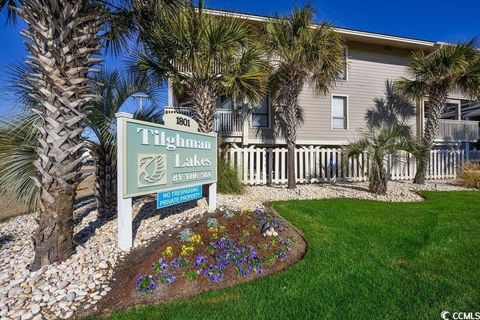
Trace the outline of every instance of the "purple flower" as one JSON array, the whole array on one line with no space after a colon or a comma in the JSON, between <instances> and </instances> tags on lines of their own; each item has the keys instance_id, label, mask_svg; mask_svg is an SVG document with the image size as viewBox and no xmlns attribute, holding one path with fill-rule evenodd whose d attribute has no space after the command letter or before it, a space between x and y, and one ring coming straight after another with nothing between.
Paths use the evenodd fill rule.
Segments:
<instances>
[{"instance_id":1,"label":"purple flower","mask_svg":"<svg viewBox=\"0 0 480 320\"><path fill-rule=\"evenodd\" d=\"M205 256L198 255L196 258L194 265L194 267L198 267L203 265L207 263L207 257Z\"/></svg>"},{"instance_id":2,"label":"purple flower","mask_svg":"<svg viewBox=\"0 0 480 320\"><path fill-rule=\"evenodd\" d=\"M168 272L167 272L160 274L160 282L164 284L169 285L173 283L177 279L176 276L175 276Z\"/></svg>"},{"instance_id":3,"label":"purple flower","mask_svg":"<svg viewBox=\"0 0 480 320\"><path fill-rule=\"evenodd\" d=\"M139 275L136 280L136 290L142 293L149 293L154 290L157 286L152 276L150 275L144 275L146 276Z\"/></svg>"},{"instance_id":4,"label":"purple flower","mask_svg":"<svg viewBox=\"0 0 480 320\"><path fill-rule=\"evenodd\" d=\"M170 262L170 266L175 269L178 269L184 267L188 265L188 261L184 258L180 257L175 259Z\"/></svg>"},{"instance_id":5,"label":"purple flower","mask_svg":"<svg viewBox=\"0 0 480 320\"><path fill-rule=\"evenodd\" d=\"M204 274L212 283L221 282L224 280L224 275L223 270L220 266L216 265L209 265L205 270Z\"/></svg>"},{"instance_id":6,"label":"purple flower","mask_svg":"<svg viewBox=\"0 0 480 320\"><path fill-rule=\"evenodd\" d=\"M152 265L152 267L155 272L166 271L168 269L168 265L166 264L166 260L164 258L160 258L159 260Z\"/></svg>"}]
</instances>

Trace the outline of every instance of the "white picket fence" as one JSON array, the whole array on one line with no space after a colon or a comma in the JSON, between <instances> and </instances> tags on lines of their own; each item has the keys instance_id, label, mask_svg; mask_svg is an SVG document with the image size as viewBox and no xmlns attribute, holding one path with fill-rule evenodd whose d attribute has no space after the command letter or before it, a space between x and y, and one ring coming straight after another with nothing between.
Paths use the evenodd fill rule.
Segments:
<instances>
[{"instance_id":1,"label":"white picket fence","mask_svg":"<svg viewBox=\"0 0 480 320\"><path fill-rule=\"evenodd\" d=\"M341 181L368 181L368 156L364 154L360 156L350 158L347 164L342 165L342 150L338 148L323 148L312 146L308 147L297 147L296 152L296 182L301 183L307 183ZM261 148L253 146L244 148L234 146L226 152L226 161L236 169L244 185L287 184L287 148ZM457 168L464 160L464 150L432 150L430 154L430 162L427 173L427 179L447 179L456 178ZM415 174L416 164L413 155L405 152L400 152L395 156L390 156L385 159L388 172L391 180L412 180Z\"/></svg>"}]
</instances>

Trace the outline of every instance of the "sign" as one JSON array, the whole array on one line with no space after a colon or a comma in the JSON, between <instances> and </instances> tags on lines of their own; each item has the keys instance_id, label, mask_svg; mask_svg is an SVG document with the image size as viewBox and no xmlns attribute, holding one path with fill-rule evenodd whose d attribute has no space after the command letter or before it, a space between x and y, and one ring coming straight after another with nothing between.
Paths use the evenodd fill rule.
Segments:
<instances>
[{"instance_id":1,"label":"sign","mask_svg":"<svg viewBox=\"0 0 480 320\"><path fill-rule=\"evenodd\" d=\"M117 229L118 245L122 250L129 250L133 243L133 227L132 197L137 196L157 193L157 207L160 208L200 198L202 197L202 185L208 184L208 210L213 212L216 208L217 153L217 133L206 134L198 132L198 125L192 118L179 114L165 114L164 119L166 125L134 120L132 115L127 113L117 113L117 218L118 225Z\"/></svg>"},{"instance_id":2,"label":"sign","mask_svg":"<svg viewBox=\"0 0 480 320\"><path fill-rule=\"evenodd\" d=\"M194 186L196 187L191 187L169 191L161 192L157 194L157 209L158 209L178 204L202 198L202 186Z\"/></svg>"},{"instance_id":3,"label":"sign","mask_svg":"<svg viewBox=\"0 0 480 320\"><path fill-rule=\"evenodd\" d=\"M197 124L190 117L173 115L174 125L161 125L130 119L124 118L122 128L125 134L125 147L123 151L124 165L122 169L125 179L123 198L149 194L186 187L215 183L217 179L217 138L216 133L206 134L179 129ZM172 115L168 115L167 119L172 119Z\"/></svg>"}]
</instances>

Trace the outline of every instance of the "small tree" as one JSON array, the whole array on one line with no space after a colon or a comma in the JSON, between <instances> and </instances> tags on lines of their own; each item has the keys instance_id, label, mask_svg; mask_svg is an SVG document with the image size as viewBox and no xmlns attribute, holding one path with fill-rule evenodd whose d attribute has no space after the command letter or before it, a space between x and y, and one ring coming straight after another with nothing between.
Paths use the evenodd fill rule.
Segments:
<instances>
[{"instance_id":1,"label":"small tree","mask_svg":"<svg viewBox=\"0 0 480 320\"><path fill-rule=\"evenodd\" d=\"M396 124L389 126L384 125L376 127L369 124L364 134L364 137L344 148L344 161L346 162L349 157L367 154L369 159L369 190L374 193L379 194L385 194L387 191L387 184L388 178L385 166L385 156L390 155L395 155L400 150L410 150L411 140L411 131L409 127Z\"/></svg>"},{"instance_id":2,"label":"small tree","mask_svg":"<svg viewBox=\"0 0 480 320\"><path fill-rule=\"evenodd\" d=\"M409 69L410 79L404 78L395 85L405 94L412 99L423 100L426 96L428 100L426 107L428 114L423 136L419 138L421 147L417 155L417 171L414 179L414 183L424 184L429 155L439 131L441 115L446 104L449 93L459 91L473 98L480 97L480 54L476 47L476 41L455 45L442 45L431 53L417 52L412 55Z\"/></svg>"},{"instance_id":3,"label":"small tree","mask_svg":"<svg viewBox=\"0 0 480 320\"><path fill-rule=\"evenodd\" d=\"M255 43L254 31L245 20L231 17L227 15L219 16L205 13L203 7L203 1L199 1L196 7L192 1L190 5L180 10L169 18L145 20L139 21L140 38L144 46L144 50L137 53L132 70L146 75L160 83L169 80L176 94L193 103L193 117L199 124L200 131L210 133L213 129L215 114L215 100L222 95L228 95L236 101L242 101L246 99L253 102L257 102L265 92L265 81L268 71L268 63Z\"/></svg>"},{"instance_id":4,"label":"small tree","mask_svg":"<svg viewBox=\"0 0 480 320\"><path fill-rule=\"evenodd\" d=\"M104 71L94 76L96 85L94 89L102 98L95 102L88 118L88 126L95 134L96 140L90 140L88 147L91 151L95 162L95 177L94 194L97 204L98 217L102 219L109 219L115 216L117 208L117 187L115 114L133 94L142 92L147 94L151 100L155 101L156 94L155 89L147 79L143 77L139 78L123 74L117 71ZM161 122L163 114L157 109L154 103L149 107L135 111L134 118L152 122Z\"/></svg>"},{"instance_id":5,"label":"small tree","mask_svg":"<svg viewBox=\"0 0 480 320\"><path fill-rule=\"evenodd\" d=\"M318 25L313 25L314 10L309 5L299 9L295 9L291 15L282 19L275 19L268 23L266 29L266 44L273 67L270 84L274 104L285 127L284 132L288 150L288 188L294 189L296 185L295 174L295 151L298 125L302 120L302 111L298 101L299 96L304 86L309 83L317 94L325 94L334 86L344 66L344 47L342 39L329 24L325 23Z\"/></svg>"},{"instance_id":6,"label":"small tree","mask_svg":"<svg viewBox=\"0 0 480 320\"><path fill-rule=\"evenodd\" d=\"M89 149L95 161L95 182L93 190L97 205L98 218L109 219L115 215L117 206L116 192L117 188L116 153L116 139L115 114L133 94L140 92L147 93L155 103L155 89L146 78L138 79L116 71L110 72L104 70L100 73L95 75L91 91L98 94L101 98L92 103L92 107L86 123L96 138L89 140L82 152ZM39 132L38 126L42 122L41 117L27 110L10 118L0 118L0 192L16 198L33 210L39 208L39 191L31 177L36 175L35 162L35 150L38 146L37 136ZM154 122L162 122L162 114L153 103L151 106L138 110L133 114L135 119ZM19 91L20 100L27 104L34 102L29 99L28 91ZM18 84L24 80L23 74L28 70L20 67L16 70L22 73L15 76Z\"/></svg>"},{"instance_id":7,"label":"small tree","mask_svg":"<svg viewBox=\"0 0 480 320\"><path fill-rule=\"evenodd\" d=\"M394 161L399 150L410 151L414 150L414 146L411 129L408 124L408 120L415 115L415 110L413 105L409 102L407 98L397 92L390 81L386 81L386 98L378 98L374 99L375 107L368 110L365 117L367 123L367 127L362 138L348 145L344 149L342 163L347 164L350 157L367 155L369 159L369 190L374 193L379 194L385 194L387 191L387 186L388 178L385 166L385 156L393 156Z\"/></svg>"}]
</instances>

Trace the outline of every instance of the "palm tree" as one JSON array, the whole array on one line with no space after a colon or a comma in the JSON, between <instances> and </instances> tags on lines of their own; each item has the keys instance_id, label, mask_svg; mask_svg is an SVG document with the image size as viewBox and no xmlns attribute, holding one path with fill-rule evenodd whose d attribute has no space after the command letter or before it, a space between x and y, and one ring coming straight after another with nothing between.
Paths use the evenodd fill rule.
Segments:
<instances>
[{"instance_id":1,"label":"palm tree","mask_svg":"<svg viewBox=\"0 0 480 320\"><path fill-rule=\"evenodd\" d=\"M35 257L30 269L35 270L46 264L67 259L73 252L73 228L72 221L75 192L80 180L81 151L85 143L81 135L90 104L97 98L91 91L91 81L88 75L94 65L100 61L94 57L100 52L100 39L105 39L117 49L124 44L130 35L129 27L136 21L131 14L132 3L142 3L154 1L124 1L125 8L116 7L114 1L94 0L0 0L0 11L7 7L9 19L18 16L24 20L27 26L22 34L27 38L26 45L30 55L27 62L32 71L28 76L26 89L34 103L29 105L39 118L38 132L35 136L38 142L35 148L35 169L36 175L32 176L41 192L39 203L38 227L33 236ZM155 2L169 5L157 7L165 9L171 4L179 4L180 0L165 0ZM102 26L105 32L101 33Z\"/></svg>"},{"instance_id":2,"label":"palm tree","mask_svg":"<svg viewBox=\"0 0 480 320\"><path fill-rule=\"evenodd\" d=\"M428 114L424 132L421 138L421 150L417 156L417 171L414 179L415 183L424 184L429 152L433 148L435 139L438 135L441 115L446 104L449 93L456 91L463 93L473 98L480 97L480 53L476 48L477 44L475 40L472 41L455 45L442 45L431 53L417 52L412 55L409 69L410 79L402 78L396 85L404 94L411 98L421 100L428 96L428 103L425 110Z\"/></svg>"},{"instance_id":3,"label":"palm tree","mask_svg":"<svg viewBox=\"0 0 480 320\"><path fill-rule=\"evenodd\" d=\"M82 161L81 152L84 142L81 135L89 104L97 98L91 90L91 81L87 76L91 69L99 61L93 57L100 51L100 39L98 35L101 28L104 9L102 5L91 1L55 0L44 1L36 0L23 0L15 1L9 0L0 2L1 9L8 5L14 13L25 21L26 27L22 34L26 39L26 45L30 55L26 61L33 72L27 75L27 89L30 93L30 97L37 102L32 110L38 114L41 122L38 127L35 165L36 175L32 177L41 191L39 204L38 226L33 236L35 257L30 269L35 270L46 264L67 259L73 252L73 228L72 219L75 191L80 179L79 169Z\"/></svg>"},{"instance_id":4,"label":"palm tree","mask_svg":"<svg viewBox=\"0 0 480 320\"><path fill-rule=\"evenodd\" d=\"M134 118L152 122L161 122L163 114L156 106L156 88L145 78L140 79L114 71L103 71L95 75L92 90L98 94L101 98L92 103L92 107L86 123L93 134L81 151L89 150L95 161L95 177L94 194L97 204L98 218L103 219L110 219L115 215L117 202L116 193L116 155L115 114L133 94L141 92L146 93L153 104L134 113ZM38 126L41 122L41 117L36 113L30 112L27 108L23 113L6 118L0 118L0 193L13 196L32 210L39 209L39 190L32 179L37 173L34 165L35 159L35 150L38 146L37 136L39 132ZM29 103L28 91L19 92L20 99L24 104ZM22 73L16 76L18 85L22 80L25 68L18 68L14 71Z\"/></svg>"},{"instance_id":5,"label":"palm tree","mask_svg":"<svg viewBox=\"0 0 480 320\"><path fill-rule=\"evenodd\" d=\"M374 193L379 194L385 194L387 191L387 183L388 179L385 167L385 156L390 155L395 155L400 150L410 150L411 140L411 131L409 127L398 124L390 125L383 125L379 127L368 124L366 131L364 133L364 137L346 146L343 153L344 161L350 157L366 154L369 159L369 190Z\"/></svg>"},{"instance_id":6,"label":"palm tree","mask_svg":"<svg viewBox=\"0 0 480 320\"><path fill-rule=\"evenodd\" d=\"M387 183L388 179L385 164L385 156L389 155L393 156L393 160L397 160L396 156L399 150L411 152L415 150L415 145L413 141L411 128L407 123L415 114L415 109L408 99L396 90L395 90L392 82L386 80L386 98L374 98L374 107L367 110L365 117L367 123L367 127L362 138L346 146L344 149L342 163L347 164L350 157L367 155L369 160L369 190L374 193L379 194L385 194L387 190Z\"/></svg>"},{"instance_id":7,"label":"palm tree","mask_svg":"<svg viewBox=\"0 0 480 320\"><path fill-rule=\"evenodd\" d=\"M197 8L192 1L189 5L170 18L143 20L139 22L140 37L145 49L137 54L131 70L147 75L159 83L169 80L176 95L193 103L193 117L199 124L200 132L212 132L215 114L215 100L222 95L228 95L236 102L257 102L265 92L265 81L268 70L268 64L262 52L254 43L254 31L246 21L225 15L221 16L204 13L203 1L199 1Z\"/></svg>"},{"instance_id":8,"label":"palm tree","mask_svg":"<svg viewBox=\"0 0 480 320\"><path fill-rule=\"evenodd\" d=\"M285 125L284 134L286 139L288 151L288 188L296 188L295 173L295 152L297 133L297 128L301 121L302 110L298 102L299 95L303 88L307 84L312 86L316 93L325 94L334 85L344 66L344 46L342 40L329 24L325 23L314 26L312 22L315 12L309 5L299 9L295 8L291 15L283 19L275 19L267 24L265 37L268 52L271 54L270 59L274 67L271 77L271 92L276 109Z\"/></svg>"},{"instance_id":9,"label":"palm tree","mask_svg":"<svg viewBox=\"0 0 480 320\"><path fill-rule=\"evenodd\" d=\"M116 214L117 204L117 185L116 154L115 115L129 98L136 93L145 93L151 101L155 102L156 93L155 91L156 87L151 85L147 78L136 78L130 75L125 75L117 71L111 72L104 70L99 74L95 75L96 84L94 90L101 95L101 99L95 102L93 106L92 111L88 118L89 127L95 134L96 140L91 140L88 146L92 153L95 163L95 177L94 194L97 204L98 217L102 219L110 219ZM156 108L156 104L154 103L149 107L135 110L134 118L152 122L161 122L163 113Z\"/></svg>"}]
</instances>

